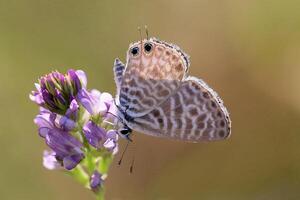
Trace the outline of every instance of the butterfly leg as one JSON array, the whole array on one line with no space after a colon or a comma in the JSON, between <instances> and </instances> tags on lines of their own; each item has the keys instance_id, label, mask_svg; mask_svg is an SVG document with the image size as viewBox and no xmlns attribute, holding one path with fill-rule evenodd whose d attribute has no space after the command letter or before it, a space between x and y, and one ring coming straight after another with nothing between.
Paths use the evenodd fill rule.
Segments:
<instances>
[{"instance_id":1,"label":"butterfly leg","mask_svg":"<svg viewBox=\"0 0 300 200\"><path fill-rule=\"evenodd\" d=\"M114 77L117 88L117 89L119 88L122 81L123 71L124 73L125 65L117 58L116 57L114 64L114 69L113 67L114 73Z\"/></svg>"},{"instance_id":2,"label":"butterfly leg","mask_svg":"<svg viewBox=\"0 0 300 200\"><path fill-rule=\"evenodd\" d=\"M133 142L133 140L128 136L130 135L126 135L125 137L128 141Z\"/></svg>"}]
</instances>

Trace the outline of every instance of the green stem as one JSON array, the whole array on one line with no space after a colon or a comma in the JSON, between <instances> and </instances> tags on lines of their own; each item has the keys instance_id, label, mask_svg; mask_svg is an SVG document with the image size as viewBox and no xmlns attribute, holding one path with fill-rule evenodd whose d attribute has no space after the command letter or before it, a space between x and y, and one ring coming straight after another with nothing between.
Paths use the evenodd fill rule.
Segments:
<instances>
[{"instance_id":1,"label":"green stem","mask_svg":"<svg viewBox=\"0 0 300 200\"><path fill-rule=\"evenodd\" d=\"M112 155L105 152L102 156L100 161L99 164L98 168L100 173L105 174L107 174L111 163L113 158L113 156Z\"/></svg>"},{"instance_id":2,"label":"green stem","mask_svg":"<svg viewBox=\"0 0 300 200\"><path fill-rule=\"evenodd\" d=\"M107 154L107 152L103 152L103 154L100 160L99 159L98 168L99 172L103 174L107 174L109 167L112 161L113 156L111 154ZM96 198L98 200L104 200L104 196L105 190L104 185L102 185L98 192L95 194L97 195Z\"/></svg>"},{"instance_id":3,"label":"green stem","mask_svg":"<svg viewBox=\"0 0 300 200\"><path fill-rule=\"evenodd\" d=\"M68 171L68 174L75 178L78 182L82 184L86 187L88 187L89 181L89 176L85 171L81 165L79 164L78 166L71 171Z\"/></svg>"},{"instance_id":4,"label":"green stem","mask_svg":"<svg viewBox=\"0 0 300 200\"><path fill-rule=\"evenodd\" d=\"M104 200L104 188L102 187L96 195L96 200Z\"/></svg>"}]
</instances>

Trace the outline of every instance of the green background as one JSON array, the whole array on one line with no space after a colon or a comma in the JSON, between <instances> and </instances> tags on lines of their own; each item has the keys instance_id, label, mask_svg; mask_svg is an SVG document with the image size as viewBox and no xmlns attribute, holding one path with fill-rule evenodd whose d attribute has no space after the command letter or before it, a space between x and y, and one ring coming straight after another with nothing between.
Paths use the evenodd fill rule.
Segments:
<instances>
[{"instance_id":1,"label":"green background","mask_svg":"<svg viewBox=\"0 0 300 200\"><path fill-rule=\"evenodd\" d=\"M38 112L38 107L28 99L28 95L38 77L56 69L64 73L68 68L84 69L88 76L88 87L115 93L112 69L114 58L119 56L124 62L126 51L130 42L139 40L138 26L148 25L150 35L177 44L191 56L190 74L202 78L220 94L231 114L232 122L232 135L230 139L223 142L191 144L146 136L138 133L134 136L135 141L127 153L121 166L116 165L120 154L115 159L106 181L107 199L118 200L175 200L179 199L232 200L300 199L300 45L300 2L291 0L247 0L243 1L231 0L175 0L129 1L97 0L80 1L76 0L0 0L0 112L0 142L1 154L0 177L0 200L36 200L94 199L92 193L80 186L69 177L58 171L48 171L42 167L42 152L46 146L37 133L37 128L33 123L33 119ZM129 175L129 165L134 154L136 160L133 174ZM126 142L121 140L121 150Z\"/></svg>"}]
</instances>

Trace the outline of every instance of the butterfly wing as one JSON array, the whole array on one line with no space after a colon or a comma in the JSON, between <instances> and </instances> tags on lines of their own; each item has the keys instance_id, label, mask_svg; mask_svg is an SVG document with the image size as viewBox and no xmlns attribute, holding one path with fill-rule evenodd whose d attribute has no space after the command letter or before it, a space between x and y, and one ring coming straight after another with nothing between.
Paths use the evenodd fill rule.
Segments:
<instances>
[{"instance_id":1,"label":"butterfly wing","mask_svg":"<svg viewBox=\"0 0 300 200\"><path fill-rule=\"evenodd\" d=\"M120 87L122 80L123 75L125 68L125 66L117 57L114 62L114 66L113 68L114 74L114 78L117 88L117 92L120 88Z\"/></svg>"},{"instance_id":2,"label":"butterfly wing","mask_svg":"<svg viewBox=\"0 0 300 200\"><path fill-rule=\"evenodd\" d=\"M166 43L163 43L158 40L153 38L141 41L131 45L127 54L127 62L125 71L120 86L120 92L117 100L117 104L119 108L128 115L134 118L144 115L152 110L154 106L159 104L167 99L172 93L175 90L179 87L179 84L184 78L189 65L187 57L184 53L174 46ZM147 52L146 45L150 45L150 51Z\"/></svg>"},{"instance_id":3,"label":"butterfly wing","mask_svg":"<svg viewBox=\"0 0 300 200\"><path fill-rule=\"evenodd\" d=\"M188 77L187 79L180 83L180 85L166 100L156 107L149 113L141 117L135 118L133 122L126 124L132 129L139 132L151 135L184 140L193 142L204 141L219 140L227 138L230 134L231 124L228 112L224 106L222 101L214 91L203 81L194 77Z\"/></svg>"}]
</instances>

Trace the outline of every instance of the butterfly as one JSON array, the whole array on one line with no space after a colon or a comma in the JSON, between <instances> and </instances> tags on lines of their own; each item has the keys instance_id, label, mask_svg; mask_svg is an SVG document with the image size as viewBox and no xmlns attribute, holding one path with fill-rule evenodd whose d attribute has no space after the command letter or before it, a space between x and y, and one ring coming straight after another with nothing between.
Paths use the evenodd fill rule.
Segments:
<instances>
[{"instance_id":1,"label":"butterfly","mask_svg":"<svg viewBox=\"0 0 300 200\"><path fill-rule=\"evenodd\" d=\"M126 65L117 58L114 63L114 77L117 89L115 101L117 109L117 115L122 124L121 128L118 131L120 135L131 141L130 136L133 130L139 132L149 135L193 142L220 140L227 138L231 132L231 122L229 114L222 101L215 91L211 88L202 80L187 74L190 65L189 56L185 53L177 46L160 40L155 38L147 38L131 44L127 52Z\"/></svg>"}]
</instances>

